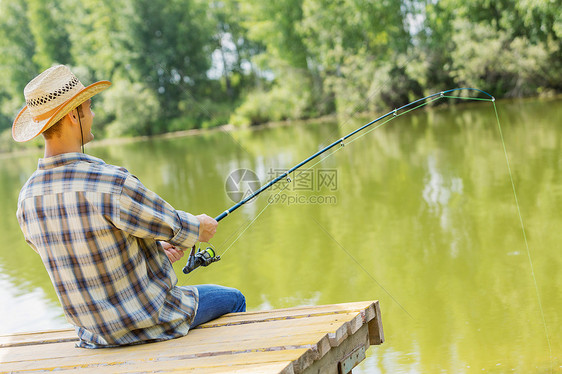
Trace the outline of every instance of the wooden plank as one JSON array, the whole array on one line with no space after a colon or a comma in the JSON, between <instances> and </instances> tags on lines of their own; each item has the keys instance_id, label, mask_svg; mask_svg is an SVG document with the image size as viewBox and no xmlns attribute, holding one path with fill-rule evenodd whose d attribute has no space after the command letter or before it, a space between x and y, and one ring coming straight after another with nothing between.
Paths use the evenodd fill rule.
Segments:
<instances>
[{"instance_id":1,"label":"wooden plank","mask_svg":"<svg viewBox=\"0 0 562 374\"><path fill-rule=\"evenodd\" d=\"M218 359L214 356L193 358L172 358L168 360L164 360L154 361L147 358L143 361L130 361L117 363L113 362L105 365L90 365L79 363L72 366L58 366L55 371L63 371L65 374L79 370L81 374L93 373L97 374L101 371L108 371L108 369L113 373L130 373L158 371L163 372L171 372L175 371L190 372L190 370L199 370L202 372L210 372L233 371L252 368L256 365L266 365L274 367L290 368L287 372L293 372L292 365L297 362L301 365L308 365L313 362L310 352L306 348L301 349L264 352L233 355L225 359ZM34 371L37 369L19 369L10 372L15 373L26 373L31 370ZM43 371L52 371L53 367L45 367Z\"/></svg>"},{"instance_id":2,"label":"wooden plank","mask_svg":"<svg viewBox=\"0 0 562 374\"><path fill-rule=\"evenodd\" d=\"M9 347L25 345L43 344L74 341L78 341L78 338L74 329L66 329L62 330L56 330L28 333L13 334L0 336L0 348L5 347Z\"/></svg>"},{"instance_id":3,"label":"wooden plank","mask_svg":"<svg viewBox=\"0 0 562 374\"><path fill-rule=\"evenodd\" d=\"M224 367L210 368L187 368L189 369L182 368L173 371L185 373L183 372L202 374L262 374L267 373L294 374L290 363L269 363L267 364L259 364L243 365L239 368ZM132 372L136 374L145 373L147 372Z\"/></svg>"},{"instance_id":4,"label":"wooden plank","mask_svg":"<svg viewBox=\"0 0 562 374\"><path fill-rule=\"evenodd\" d=\"M279 350L294 348L306 348L311 350L317 358L323 356L331 347L328 336L321 330L316 332L298 333L289 332L279 336L268 334L262 337L251 337L247 339L240 339L240 335L225 339L225 342L209 340L194 341L188 340L181 342L183 338L169 341L138 346L95 350L73 349L73 343L62 343L40 346L31 352L25 347L18 347L0 351L0 357L4 358L2 367L6 370L14 370L24 367L28 368L49 367L53 369L65 365L87 364L96 365L102 362L121 362L150 357L151 361L167 359L167 357L180 356L185 357L189 356L208 355L210 351L217 356L223 355L228 356L240 353Z\"/></svg>"},{"instance_id":5,"label":"wooden plank","mask_svg":"<svg viewBox=\"0 0 562 374\"><path fill-rule=\"evenodd\" d=\"M204 369L196 368L180 368L171 372L206 374L260 374L269 373L290 374L294 374L290 363L269 363L267 364L257 364L243 365L239 367L230 367L202 368ZM138 374L147 372L142 372L133 371L132 373Z\"/></svg>"},{"instance_id":6,"label":"wooden plank","mask_svg":"<svg viewBox=\"0 0 562 374\"><path fill-rule=\"evenodd\" d=\"M210 370L224 370L233 371L245 369L247 370L258 364L279 365L287 372L294 373L293 366L296 362L300 365L310 365L314 360L309 349L300 349L244 354L230 356L227 360L217 360L216 357L208 357L192 359L180 360L161 361L156 364L150 362L136 363L127 363L126 365L116 368L112 367L112 373L144 372L156 368L162 371L186 371L192 368Z\"/></svg>"},{"instance_id":7,"label":"wooden plank","mask_svg":"<svg viewBox=\"0 0 562 374\"><path fill-rule=\"evenodd\" d=\"M365 350L369 346L368 333L368 326L364 325L358 332L337 347L333 348L321 359L315 362L310 351L306 349L272 352L263 352L228 356L226 361L217 360L217 356L192 358L182 358L174 357L169 360L161 360L147 359L143 362L128 360L120 363L112 362L107 365L87 365L83 362L79 362L73 366L56 365L57 371L62 370L66 373L75 371L79 369L81 374L94 373L99 373L102 368L110 369L112 373L143 373L155 370L162 372L171 372L175 371L205 373L230 373L234 372L247 373L301 373L304 369L305 374L338 374L338 364L341 359L360 346L365 346ZM55 368L45 367L46 371L50 371Z\"/></svg>"},{"instance_id":8,"label":"wooden plank","mask_svg":"<svg viewBox=\"0 0 562 374\"><path fill-rule=\"evenodd\" d=\"M340 374L338 367L342 359L359 347L365 347L366 350L369 346L368 325L363 325L356 333L340 345L332 349L321 359L316 361L304 369L303 374Z\"/></svg>"},{"instance_id":9,"label":"wooden plank","mask_svg":"<svg viewBox=\"0 0 562 374\"><path fill-rule=\"evenodd\" d=\"M9 372L36 370L55 370L97 372L108 369L112 372L150 372L154 370L190 372L188 368L196 368L198 372L255 372L281 372L285 374L299 373L319 362L328 362L328 366L335 364L332 356L341 358L357 348L357 336L361 335L368 344L381 344L384 340L378 302L357 303L295 308L262 312L239 313L228 315L191 331L187 336L177 339L156 343L126 347L92 350L74 348L74 330L64 330L25 334L17 334L0 337L0 360L3 364L0 369ZM354 342L355 346L349 346L349 342Z\"/></svg>"},{"instance_id":10,"label":"wooden plank","mask_svg":"<svg viewBox=\"0 0 562 374\"><path fill-rule=\"evenodd\" d=\"M362 302L341 303L337 304L315 305L308 305L295 307L267 310L251 311L239 313L232 313L227 316L248 315L252 315L271 314L293 312L297 313L300 311L316 311L322 313L328 311L332 311L345 310L350 311L357 310L361 310L366 308L370 305L374 303L374 301L360 301Z\"/></svg>"},{"instance_id":11,"label":"wooden plank","mask_svg":"<svg viewBox=\"0 0 562 374\"><path fill-rule=\"evenodd\" d=\"M165 370L161 370L157 365L153 365L144 369L137 370L133 368L130 371L118 372L122 374L128 373L131 374L162 373L186 373L209 374L231 374L235 373L242 374L262 374L266 373L277 374L295 374L290 363L291 362L274 362L272 363L261 363L241 365L231 366L220 366L207 368L189 367L182 367L175 369ZM87 374L114 373L113 367L99 367L90 369L74 369L61 371L65 374ZM35 371L32 373L47 373L50 371ZM24 373L29 373L17 371L9 374Z\"/></svg>"},{"instance_id":12,"label":"wooden plank","mask_svg":"<svg viewBox=\"0 0 562 374\"><path fill-rule=\"evenodd\" d=\"M310 352L306 359L314 360L318 358L318 345L323 345L324 354L330 349L327 337L317 336L302 336L296 337L297 343L289 337L277 339L268 339L258 340L250 346L246 345L245 350L237 350L236 344L232 344L228 347L210 344L200 347L189 349L180 345L174 348L164 349L160 348L157 352L145 352L143 356L131 351L127 352L125 348L108 349L104 351L112 351L112 354L96 353L100 350L93 351L88 350L89 355L82 355L67 357L19 361L3 363L0 370L10 372L15 371L44 369L50 371L78 367L86 368L91 367L122 365L129 362L146 362L156 365L160 362L183 359L184 360L211 357L218 362L229 362L234 357L242 354L261 353L302 349ZM73 347L58 347L67 352ZM70 344L68 343L60 343L59 345Z\"/></svg>"},{"instance_id":13,"label":"wooden plank","mask_svg":"<svg viewBox=\"0 0 562 374\"><path fill-rule=\"evenodd\" d=\"M220 327L226 325L261 322L282 319L289 319L306 318L316 316L343 313L348 313L354 311L359 312L370 308L374 314L374 302L369 302L360 302L343 304L325 305L315 307L311 306L284 309L280 309L268 311L258 312L232 313L215 320L211 321L196 328L205 328Z\"/></svg>"},{"instance_id":14,"label":"wooden plank","mask_svg":"<svg viewBox=\"0 0 562 374\"><path fill-rule=\"evenodd\" d=\"M125 347L95 350L97 357L103 352L110 355L118 349L120 353L132 351L142 355L157 349L163 350L180 345L185 348L190 347L198 349L205 346L211 350L215 347L222 347L221 350L245 350L247 343L253 349L258 348L253 344L257 341L261 341L262 347L269 347L267 339L274 338L275 346L280 345L280 341L286 342L285 344L291 345L292 337L305 337L304 340L297 341L293 345L311 344L309 337L313 336L319 339L328 333L326 332L337 334L339 329L347 329L346 322L355 318L360 318L360 314L353 312L352 313L323 316L294 320L281 320L261 323L254 325L241 325L225 326L220 329L200 329L192 330L187 336L177 339L157 343ZM77 349L68 350L68 346L72 347L75 343L69 342L67 343L56 343L33 346L33 357L30 357L30 350L28 346L0 348L0 357L10 357L8 362L63 357L92 355L91 350Z\"/></svg>"},{"instance_id":15,"label":"wooden plank","mask_svg":"<svg viewBox=\"0 0 562 374\"><path fill-rule=\"evenodd\" d=\"M200 357L206 355L210 352L217 356L229 356L242 353L261 352L288 349L306 348L323 353L329 350L330 346L327 336L321 333L301 334L292 338L288 336L278 337L268 337L245 342L209 343L196 346L185 346L175 340L177 347L163 347L158 343L152 343L157 347L151 347L151 350L131 350L131 347L98 350L94 351L74 348L72 343L61 343L49 345L49 351L17 352L10 352L0 355L3 359L2 370L13 370L23 367L27 368L71 366L77 364L96 365L102 362L122 363L131 360L147 358L154 361L164 360L170 357ZM29 356L37 354L37 360ZM137 349L145 346L136 346Z\"/></svg>"},{"instance_id":16,"label":"wooden plank","mask_svg":"<svg viewBox=\"0 0 562 374\"><path fill-rule=\"evenodd\" d=\"M342 313L347 313L351 311L359 311L368 309L374 311L374 304L371 300L367 302L360 302L328 305L316 306L305 306L293 308L279 309L267 311L259 311L240 313L233 313L202 325L195 329L220 327L227 325L271 321L279 319L290 319L305 318L313 316ZM62 329L28 333L21 333L5 335L0 335L0 347L36 344L44 344L78 340L73 329Z\"/></svg>"},{"instance_id":17,"label":"wooden plank","mask_svg":"<svg viewBox=\"0 0 562 374\"><path fill-rule=\"evenodd\" d=\"M384 335L381 316L380 306L378 301L374 302L375 314L374 318L368 319L369 336L369 340L371 345L381 345L384 341Z\"/></svg>"}]
</instances>

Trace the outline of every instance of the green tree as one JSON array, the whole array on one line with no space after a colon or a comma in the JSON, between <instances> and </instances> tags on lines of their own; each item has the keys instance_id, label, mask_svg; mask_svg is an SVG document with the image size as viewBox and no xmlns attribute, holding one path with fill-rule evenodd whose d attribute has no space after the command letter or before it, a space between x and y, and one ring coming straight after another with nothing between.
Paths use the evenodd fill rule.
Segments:
<instances>
[{"instance_id":1,"label":"green tree","mask_svg":"<svg viewBox=\"0 0 562 374\"><path fill-rule=\"evenodd\" d=\"M381 100L387 105L395 105L408 99L408 94L413 90L419 92L416 85L411 82L404 69L404 57L411 45L409 33L405 28L405 6L402 1L341 0L336 1L318 0L306 0L303 5L304 16L300 28L306 37L306 45L336 99L336 105L339 112L350 112L379 109L382 105ZM402 91L397 91L397 86L401 86Z\"/></svg>"},{"instance_id":2,"label":"green tree","mask_svg":"<svg viewBox=\"0 0 562 374\"><path fill-rule=\"evenodd\" d=\"M145 135L154 132L153 127L158 121L159 105L156 93L140 82L131 83L126 80L119 80L113 85L112 89L105 93L104 102L104 108L115 116L115 120L108 124L106 129L108 137L131 136Z\"/></svg>"},{"instance_id":3,"label":"green tree","mask_svg":"<svg viewBox=\"0 0 562 374\"><path fill-rule=\"evenodd\" d=\"M128 30L127 45L132 54L130 61L130 69L133 80L144 83L158 94L162 118L178 117L178 104L183 100L191 100L201 85L207 81L207 72L210 67L210 58L213 42L213 29L204 3L194 0L140 0L132 2L132 11L124 29Z\"/></svg>"},{"instance_id":4,"label":"green tree","mask_svg":"<svg viewBox=\"0 0 562 374\"><path fill-rule=\"evenodd\" d=\"M172 129L166 123L185 114L184 109L190 106L181 103L186 101L203 100L200 96L207 81L206 73L210 65L210 56L213 45L213 29L204 4L196 0L152 1L138 1L124 0L117 3L107 0L93 0L83 5L73 0L67 0L69 13L81 15L68 27L76 31L72 34L73 54L78 65L87 67L91 80L108 79L114 82L114 91L123 95L123 100L118 100L112 95L103 95L99 99L103 105L96 109L107 128L108 135L151 135ZM140 119L131 119L132 113L136 110ZM130 106L126 109L116 107L117 103ZM130 94L126 89L134 89ZM138 99L133 100L136 92Z\"/></svg>"},{"instance_id":5,"label":"green tree","mask_svg":"<svg viewBox=\"0 0 562 374\"><path fill-rule=\"evenodd\" d=\"M22 91L31 77L56 63L68 64L85 83L107 78L115 83L114 94L99 96L102 105L96 107L98 129L113 135L148 135L166 131L223 124L230 118L235 123L259 123L264 121L312 117L335 112L349 116L361 111L375 111L397 106L420 96L424 93L467 84L491 91L496 97L530 95L562 91L562 0L479 0L468 2L460 0L287 0L275 1L243 0L124 0L116 2L109 0L0 0L0 130L6 130L0 139L9 139L7 131L23 101Z\"/></svg>"},{"instance_id":6,"label":"green tree","mask_svg":"<svg viewBox=\"0 0 562 374\"><path fill-rule=\"evenodd\" d=\"M132 56L132 52L126 42L130 37L126 28L126 20L132 16L131 0L124 0L116 2L111 0L92 0L85 2L78 2L74 0L63 0L65 13L73 16L67 18L66 26L72 45L70 52L75 65L87 68L91 80L110 79L131 79L129 72Z\"/></svg>"},{"instance_id":7,"label":"green tree","mask_svg":"<svg viewBox=\"0 0 562 374\"><path fill-rule=\"evenodd\" d=\"M69 37L64 26L68 18L68 14L63 14L60 6L60 2L52 0L24 0L27 4L27 13L28 27L32 34L35 45L33 60L40 70L44 70L57 63L63 64L67 64L71 63Z\"/></svg>"},{"instance_id":8,"label":"green tree","mask_svg":"<svg viewBox=\"0 0 562 374\"><path fill-rule=\"evenodd\" d=\"M38 73L38 68L34 62L35 46L35 40L28 26L27 5L26 1L0 1L0 115L0 130L11 128L12 120L18 109L22 107L23 99L23 90L30 77Z\"/></svg>"},{"instance_id":9,"label":"green tree","mask_svg":"<svg viewBox=\"0 0 562 374\"><path fill-rule=\"evenodd\" d=\"M450 51L454 47L452 39L453 31L453 21L455 18L455 12L462 13L463 5L454 3L454 0L444 0L436 2L421 0L417 15L423 19L423 25L420 31L415 37L418 47L416 51L416 59L422 62L423 66L421 70L419 79L427 90L434 91L455 86L455 82L450 72L451 61Z\"/></svg>"},{"instance_id":10,"label":"green tree","mask_svg":"<svg viewBox=\"0 0 562 374\"><path fill-rule=\"evenodd\" d=\"M244 23L239 0L222 0L210 2L209 5L215 27L215 33L213 39L215 43L215 49L213 53L215 65L215 69L222 74L224 85L224 91L230 101L237 99L247 85L255 83L255 72L251 63L253 56L263 52L263 48L261 44L253 41L248 38L248 29L242 24Z\"/></svg>"},{"instance_id":11,"label":"green tree","mask_svg":"<svg viewBox=\"0 0 562 374\"><path fill-rule=\"evenodd\" d=\"M267 50L267 55L266 57L270 59L268 68L275 68L275 62L285 62L288 66L298 69L307 70L308 66L307 59L309 55L303 37L298 26L303 17L302 6L303 0L270 1L248 0L242 4L242 9L246 17L246 22L249 32L249 37L253 40L259 41L265 45Z\"/></svg>"},{"instance_id":12,"label":"green tree","mask_svg":"<svg viewBox=\"0 0 562 374\"><path fill-rule=\"evenodd\" d=\"M419 34L420 57L427 60L427 85L455 86L468 84L493 92L497 97L529 95L546 90L560 90L562 83L562 62L560 32L562 28L559 13L560 6L553 6L546 3L524 0L517 1L501 0L497 1L483 0L468 2L457 0L445 0L437 2L423 2L424 30Z\"/></svg>"},{"instance_id":13,"label":"green tree","mask_svg":"<svg viewBox=\"0 0 562 374\"><path fill-rule=\"evenodd\" d=\"M244 24L248 30L248 38L261 44L266 48L262 53L254 57L254 61L261 71L266 83L257 88L257 92L248 96L247 100L255 101L243 104L234 115L232 120L237 123L257 123L269 120L275 120L291 118L304 118L326 113L332 110L330 97L327 101L323 89L323 82L317 67L308 50L300 25L303 19L302 0L292 0L277 2L264 2L256 0L251 0L243 3L242 10L244 17Z\"/></svg>"}]
</instances>

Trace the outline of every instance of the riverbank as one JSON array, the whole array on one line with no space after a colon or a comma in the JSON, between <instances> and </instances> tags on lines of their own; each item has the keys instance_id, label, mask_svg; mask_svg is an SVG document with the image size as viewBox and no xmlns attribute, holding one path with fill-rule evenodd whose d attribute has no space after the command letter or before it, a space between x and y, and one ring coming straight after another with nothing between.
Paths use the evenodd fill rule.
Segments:
<instances>
[{"instance_id":1,"label":"riverbank","mask_svg":"<svg viewBox=\"0 0 562 374\"><path fill-rule=\"evenodd\" d=\"M332 122L337 120L337 115L334 114L311 119L278 121L266 123L249 127L240 127L229 124L208 128L193 129L170 132L156 135L146 136L140 136L117 138L107 138L93 141L87 145L87 148L94 148L120 145L145 141L186 137L217 133L217 132L254 131L270 128L291 126L294 125L304 125L314 123ZM11 146L16 148L7 151L0 148L0 160L27 155L35 154L43 152L43 139L38 137L29 144L23 144L15 143ZM6 130L0 137L2 142L9 141L13 142L10 130ZM16 149L20 145L21 149Z\"/></svg>"},{"instance_id":2,"label":"riverbank","mask_svg":"<svg viewBox=\"0 0 562 374\"><path fill-rule=\"evenodd\" d=\"M230 124L226 124L209 128L204 128L175 131L156 135L112 138L107 138L95 140L87 145L87 148L93 148L119 145L152 140L177 138L210 134L218 132L255 131L270 128L319 123L342 121L342 117L335 113L311 119L301 119L293 120L275 121L247 127L241 127ZM0 160L21 156L33 154L43 153L43 139L39 137L28 143L15 143L11 137L11 130L6 129L0 136ZM562 94L553 94L534 97L514 98L506 98L495 101L498 103L503 103L507 104L515 102L525 102L537 100L544 101L553 101L562 100ZM382 113L360 112L343 119L343 122L355 117L375 118ZM3 144L9 144L10 150L4 150ZM475 103L467 102L463 102L462 105L470 105ZM449 104L452 105L459 105L459 103Z\"/></svg>"}]
</instances>

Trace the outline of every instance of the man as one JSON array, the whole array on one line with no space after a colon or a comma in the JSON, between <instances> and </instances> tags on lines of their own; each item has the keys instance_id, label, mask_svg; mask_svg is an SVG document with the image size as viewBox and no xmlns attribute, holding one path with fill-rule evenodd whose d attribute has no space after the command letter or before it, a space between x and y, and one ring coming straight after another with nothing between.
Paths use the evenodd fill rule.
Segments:
<instances>
[{"instance_id":1,"label":"man","mask_svg":"<svg viewBox=\"0 0 562 374\"><path fill-rule=\"evenodd\" d=\"M46 70L30 82L24 89L26 105L15 119L12 130L13 138L19 142L27 141L42 133L45 140L45 157L39 160L38 168L22 188L18 202L17 217L26 241L41 256L69 322L75 326L79 339L78 347L98 348L165 340L186 335L189 329L226 313L245 311L245 299L239 290L213 285L179 287L171 262L181 258L185 249L190 248L198 241L208 242L216 233L217 221L204 214L196 216L175 209L123 168L106 164L102 160L83 154L83 146L95 138L91 132L94 115L91 109L91 97L109 87L111 83L103 80L85 88L66 66L60 65Z\"/></svg>"}]
</instances>

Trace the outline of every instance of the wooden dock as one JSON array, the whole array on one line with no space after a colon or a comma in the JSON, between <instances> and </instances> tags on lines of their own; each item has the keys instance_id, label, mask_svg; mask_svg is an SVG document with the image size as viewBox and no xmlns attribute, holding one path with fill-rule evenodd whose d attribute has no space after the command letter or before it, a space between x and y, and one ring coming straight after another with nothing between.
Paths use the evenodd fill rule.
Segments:
<instances>
[{"instance_id":1,"label":"wooden dock","mask_svg":"<svg viewBox=\"0 0 562 374\"><path fill-rule=\"evenodd\" d=\"M224 373L281 373L285 374L310 373L350 373L352 368L362 361L369 346L381 344L384 339L378 300L343 304L304 307L230 314L193 329L185 337L161 342L125 347L90 350L75 348L76 334L71 329L0 336L0 372L5 373L60 371L66 373L76 371L83 373L145 373L149 372Z\"/></svg>"}]
</instances>

